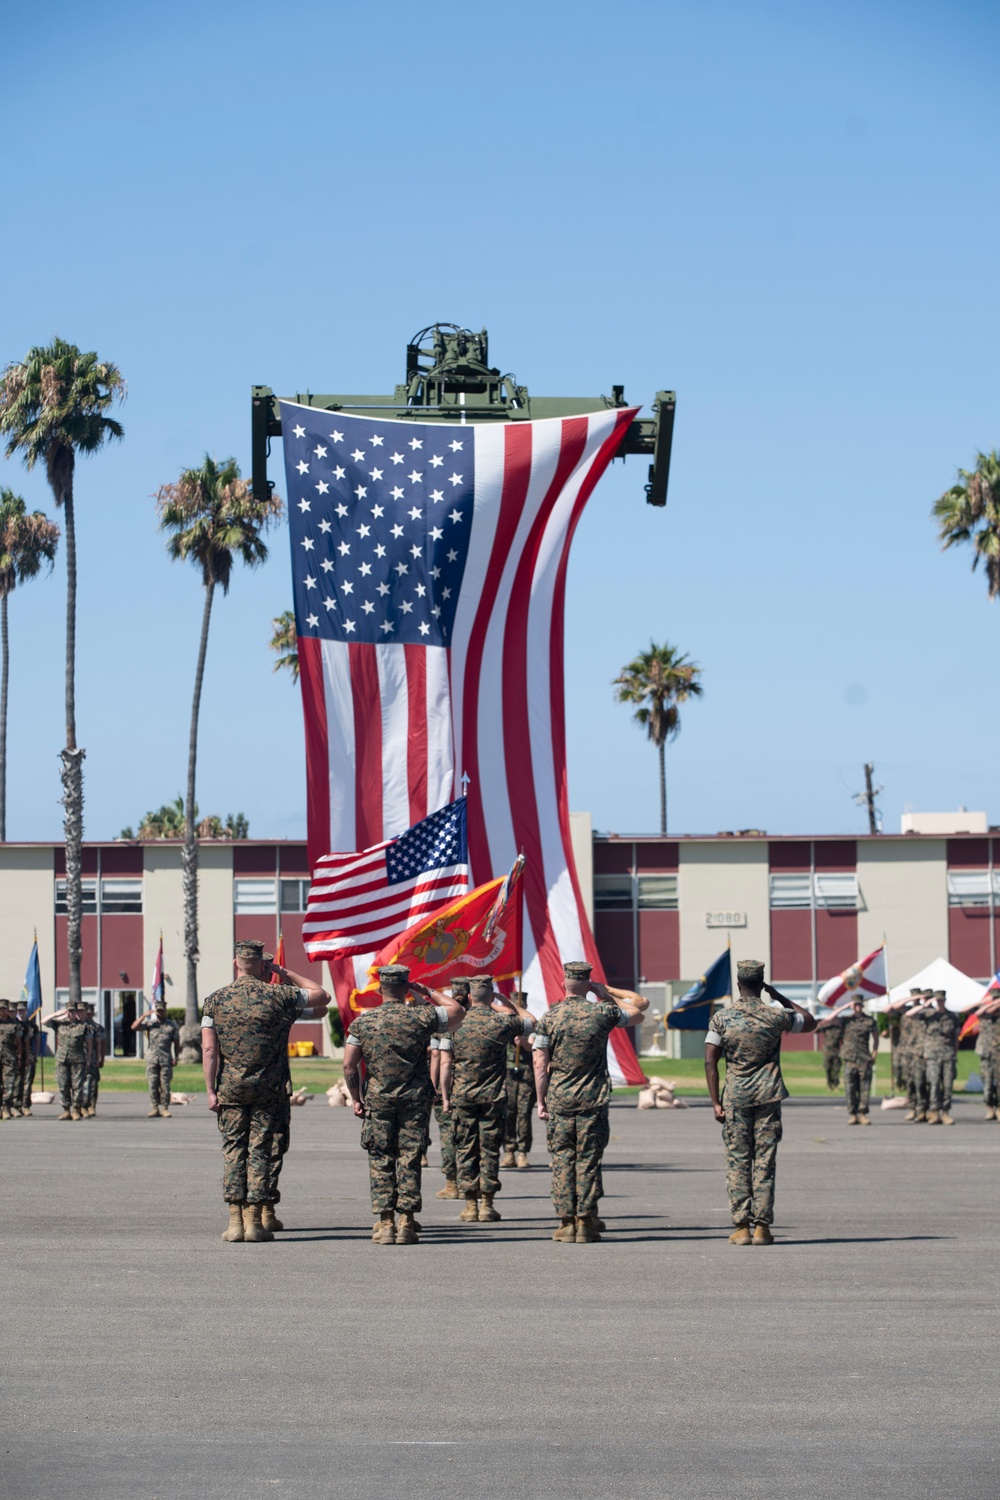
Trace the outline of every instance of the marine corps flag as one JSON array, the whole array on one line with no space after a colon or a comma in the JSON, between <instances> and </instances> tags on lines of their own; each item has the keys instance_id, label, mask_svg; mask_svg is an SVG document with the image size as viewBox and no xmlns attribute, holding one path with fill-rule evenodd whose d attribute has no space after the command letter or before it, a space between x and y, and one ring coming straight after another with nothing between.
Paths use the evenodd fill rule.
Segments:
<instances>
[{"instance_id":1,"label":"marine corps flag","mask_svg":"<svg viewBox=\"0 0 1000 1500\"><path fill-rule=\"evenodd\" d=\"M731 950L729 946L683 997L676 1007L666 1015L666 1025L669 1029L686 1030L708 1030L713 1001L730 998L732 992L731 969Z\"/></svg>"},{"instance_id":2,"label":"marine corps flag","mask_svg":"<svg viewBox=\"0 0 1000 1500\"><path fill-rule=\"evenodd\" d=\"M386 964L405 964L410 970L411 979L433 988L447 985L453 978L490 972L496 980L510 978L522 972L521 877L525 859L519 855L507 875L489 882L456 899L416 923L378 952L369 969L369 983L351 999L361 1009L378 994L377 969Z\"/></svg>"}]
</instances>

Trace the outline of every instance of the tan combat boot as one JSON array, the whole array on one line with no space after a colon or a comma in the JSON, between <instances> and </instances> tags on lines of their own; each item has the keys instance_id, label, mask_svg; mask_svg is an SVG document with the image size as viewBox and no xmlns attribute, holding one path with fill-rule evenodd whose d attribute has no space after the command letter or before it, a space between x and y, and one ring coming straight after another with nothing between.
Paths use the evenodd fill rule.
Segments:
<instances>
[{"instance_id":1,"label":"tan combat boot","mask_svg":"<svg viewBox=\"0 0 1000 1500\"><path fill-rule=\"evenodd\" d=\"M233 1242L243 1242L245 1238L243 1220L243 1205L239 1203L232 1203L228 1204L229 1212L229 1224L227 1230L221 1235L222 1241Z\"/></svg>"},{"instance_id":2,"label":"tan combat boot","mask_svg":"<svg viewBox=\"0 0 1000 1500\"><path fill-rule=\"evenodd\" d=\"M22 1108L21 1114L23 1118L28 1118L32 1117L32 1110L30 1106L26 1106Z\"/></svg>"},{"instance_id":3,"label":"tan combat boot","mask_svg":"<svg viewBox=\"0 0 1000 1500\"><path fill-rule=\"evenodd\" d=\"M62 1113L57 1117L61 1121L72 1120L72 1115L69 1108L64 1108Z\"/></svg>"},{"instance_id":4,"label":"tan combat boot","mask_svg":"<svg viewBox=\"0 0 1000 1500\"><path fill-rule=\"evenodd\" d=\"M576 1217L576 1228L575 1239L576 1243L592 1243L600 1240L601 1236L597 1226L596 1216L592 1214Z\"/></svg>"},{"instance_id":5,"label":"tan combat boot","mask_svg":"<svg viewBox=\"0 0 1000 1500\"><path fill-rule=\"evenodd\" d=\"M495 1222L500 1221L501 1215L494 1207L493 1194L483 1194L479 1201L478 1208L478 1222Z\"/></svg>"},{"instance_id":6,"label":"tan combat boot","mask_svg":"<svg viewBox=\"0 0 1000 1500\"><path fill-rule=\"evenodd\" d=\"M479 1208L478 1193L474 1192L465 1192L465 1205L459 1216L459 1220L463 1222L477 1222L479 1217Z\"/></svg>"},{"instance_id":7,"label":"tan combat boot","mask_svg":"<svg viewBox=\"0 0 1000 1500\"><path fill-rule=\"evenodd\" d=\"M941 1118L939 1112L931 1109L927 1114L926 1119L926 1123L929 1125L936 1125L941 1123Z\"/></svg>"},{"instance_id":8,"label":"tan combat boot","mask_svg":"<svg viewBox=\"0 0 1000 1500\"><path fill-rule=\"evenodd\" d=\"M499 1164L501 1169L511 1169L515 1167L515 1153L513 1149L508 1147L505 1150Z\"/></svg>"},{"instance_id":9,"label":"tan combat boot","mask_svg":"<svg viewBox=\"0 0 1000 1500\"><path fill-rule=\"evenodd\" d=\"M396 1238L395 1216L391 1209L381 1212L380 1219L374 1227L372 1238L374 1243L380 1245L395 1245Z\"/></svg>"},{"instance_id":10,"label":"tan combat boot","mask_svg":"<svg viewBox=\"0 0 1000 1500\"><path fill-rule=\"evenodd\" d=\"M267 1202L262 1205L262 1212L261 1219L263 1227L267 1230L272 1231L281 1231L285 1228L283 1222L278 1219L275 1213L275 1208L273 1202Z\"/></svg>"},{"instance_id":11,"label":"tan combat boot","mask_svg":"<svg viewBox=\"0 0 1000 1500\"><path fill-rule=\"evenodd\" d=\"M862 1114L858 1116L858 1123L863 1126L870 1126L871 1124L870 1117L866 1114Z\"/></svg>"},{"instance_id":12,"label":"tan combat boot","mask_svg":"<svg viewBox=\"0 0 1000 1500\"><path fill-rule=\"evenodd\" d=\"M921 1111L917 1111L914 1119L914 1123L928 1123L928 1116L926 1112Z\"/></svg>"},{"instance_id":13,"label":"tan combat boot","mask_svg":"<svg viewBox=\"0 0 1000 1500\"><path fill-rule=\"evenodd\" d=\"M987 1106L985 1113L985 1118L988 1122L996 1119L996 1111L994 1108Z\"/></svg>"},{"instance_id":14,"label":"tan combat boot","mask_svg":"<svg viewBox=\"0 0 1000 1500\"><path fill-rule=\"evenodd\" d=\"M435 1196L439 1199L458 1199L459 1194L456 1180L448 1178L442 1189L437 1192Z\"/></svg>"},{"instance_id":15,"label":"tan combat boot","mask_svg":"<svg viewBox=\"0 0 1000 1500\"><path fill-rule=\"evenodd\" d=\"M147 1113L147 1118L151 1118L158 1117L160 1112L158 1105L154 1105Z\"/></svg>"},{"instance_id":16,"label":"tan combat boot","mask_svg":"<svg viewBox=\"0 0 1000 1500\"><path fill-rule=\"evenodd\" d=\"M752 1243L756 1246L763 1245L774 1245L774 1240L769 1225L757 1223L755 1227Z\"/></svg>"},{"instance_id":17,"label":"tan combat boot","mask_svg":"<svg viewBox=\"0 0 1000 1500\"><path fill-rule=\"evenodd\" d=\"M576 1239L576 1221L574 1215L562 1215L560 1224L553 1234L552 1238L557 1241L574 1243Z\"/></svg>"},{"instance_id":18,"label":"tan combat boot","mask_svg":"<svg viewBox=\"0 0 1000 1500\"><path fill-rule=\"evenodd\" d=\"M75 1121L79 1121L84 1117L78 1107L75 1106L71 1108L71 1119Z\"/></svg>"},{"instance_id":19,"label":"tan combat boot","mask_svg":"<svg viewBox=\"0 0 1000 1500\"><path fill-rule=\"evenodd\" d=\"M528 1157L525 1152L517 1152L515 1158L515 1165L518 1170L528 1169L530 1165Z\"/></svg>"},{"instance_id":20,"label":"tan combat boot","mask_svg":"<svg viewBox=\"0 0 1000 1500\"><path fill-rule=\"evenodd\" d=\"M170 1109L165 1106L161 1106L159 1111L162 1118L168 1118L172 1117Z\"/></svg>"},{"instance_id":21,"label":"tan combat boot","mask_svg":"<svg viewBox=\"0 0 1000 1500\"><path fill-rule=\"evenodd\" d=\"M418 1243L416 1223L412 1211L402 1211L399 1216L399 1220L396 1230L395 1241L396 1245L409 1245Z\"/></svg>"},{"instance_id":22,"label":"tan combat boot","mask_svg":"<svg viewBox=\"0 0 1000 1500\"><path fill-rule=\"evenodd\" d=\"M13 1117L10 1109L5 1106L0 1111L0 1120L9 1120Z\"/></svg>"},{"instance_id":23,"label":"tan combat boot","mask_svg":"<svg viewBox=\"0 0 1000 1500\"><path fill-rule=\"evenodd\" d=\"M846 1122L848 1126L856 1126L859 1122L858 1115L849 1115Z\"/></svg>"},{"instance_id":24,"label":"tan combat boot","mask_svg":"<svg viewBox=\"0 0 1000 1500\"><path fill-rule=\"evenodd\" d=\"M946 1111L942 1111L940 1118L941 1123L948 1126L953 1125L955 1122L953 1117Z\"/></svg>"},{"instance_id":25,"label":"tan combat boot","mask_svg":"<svg viewBox=\"0 0 1000 1500\"><path fill-rule=\"evenodd\" d=\"M904 1117L907 1122L914 1122L916 1118L916 1112L914 1109L910 1109Z\"/></svg>"},{"instance_id":26,"label":"tan combat boot","mask_svg":"<svg viewBox=\"0 0 1000 1500\"><path fill-rule=\"evenodd\" d=\"M729 1243L741 1246L747 1246L752 1244L752 1239L748 1223L745 1221L735 1225L734 1230L729 1237Z\"/></svg>"},{"instance_id":27,"label":"tan combat boot","mask_svg":"<svg viewBox=\"0 0 1000 1500\"><path fill-rule=\"evenodd\" d=\"M430 1164L425 1152L421 1157L421 1168L428 1168Z\"/></svg>"},{"instance_id":28,"label":"tan combat boot","mask_svg":"<svg viewBox=\"0 0 1000 1500\"><path fill-rule=\"evenodd\" d=\"M243 1208L244 1240L250 1243L271 1241L274 1237L273 1233L265 1229L262 1223L262 1205L258 1203L246 1203Z\"/></svg>"}]
</instances>

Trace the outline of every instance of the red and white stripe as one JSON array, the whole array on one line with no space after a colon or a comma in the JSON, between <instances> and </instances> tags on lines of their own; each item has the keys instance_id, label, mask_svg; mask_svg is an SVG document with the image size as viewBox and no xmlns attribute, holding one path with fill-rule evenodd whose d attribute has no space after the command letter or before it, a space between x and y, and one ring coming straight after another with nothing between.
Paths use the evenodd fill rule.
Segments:
<instances>
[{"instance_id":1,"label":"red and white stripe","mask_svg":"<svg viewBox=\"0 0 1000 1500\"><path fill-rule=\"evenodd\" d=\"M459 778L467 774L469 850L473 884L485 883L525 852L525 990L550 1004L562 997L562 961L585 956L602 973L573 866L567 793L563 655L565 581L570 545L583 508L635 415L635 409L614 409L571 418L466 426L475 443L474 517L451 648L356 644L299 638L299 655L306 723L310 861L313 865L329 850L355 850L395 836L460 793ZM612 1069L619 1081L641 1077L627 1037L614 1033ZM373 418L380 430L396 424Z\"/></svg>"}]
</instances>

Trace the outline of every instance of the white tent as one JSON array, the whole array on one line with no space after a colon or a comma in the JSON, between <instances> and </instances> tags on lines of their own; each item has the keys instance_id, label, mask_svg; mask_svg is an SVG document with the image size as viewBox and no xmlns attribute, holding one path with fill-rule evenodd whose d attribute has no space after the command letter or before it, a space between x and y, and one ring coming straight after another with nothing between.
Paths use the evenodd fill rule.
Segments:
<instances>
[{"instance_id":1,"label":"white tent","mask_svg":"<svg viewBox=\"0 0 1000 1500\"><path fill-rule=\"evenodd\" d=\"M980 1002L986 996L986 987L967 976L942 957L937 959L890 990L888 997L879 997L871 1002L872 1010L885 1010L889 999L895 1001L908 997L911 988L943 990L947 993L946 1008L951 1011L964 1012Z\"/></svg>"}]
</instances>

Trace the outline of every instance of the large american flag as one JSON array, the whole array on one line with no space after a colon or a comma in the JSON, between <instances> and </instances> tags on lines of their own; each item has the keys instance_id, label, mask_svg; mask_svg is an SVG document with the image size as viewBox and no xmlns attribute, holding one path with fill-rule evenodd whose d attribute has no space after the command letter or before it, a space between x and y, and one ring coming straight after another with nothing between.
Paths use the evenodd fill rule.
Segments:
<instances>
[{"instance_id":1,"label":"large american flag","mask_svg":"<svg viewBox=\"0 0 1000 1500\"><path fill-rule=\"evenodd\" d=\"M311 959L372 953L416 921L469 889L465 800L457 799L397 837L360 852L333 853L320 858L314 866L303 930L304 946Z\"/></svg>"},{"instance_id":2,"label":"large american flag","mask_svg":"<svg viewBox=\"0 0 1000 1500\"><path fill-rule=\"evenodd\" d=\"M309 851L312 864L330 851L356 851L398 834L466 789L472 884L483 884L525 853L525 990L550 1004L562 997L562 961L585 956L602 972L574 870L567 799L563 664L563 621L566 572L572 536L590 494L624 438L636 409L613 409L576 417L505 423L445 424L350 415L285 402L281 405L300 668L306 728ZM617 1076L640 1077L627 1037L614 1033Z\"/></svg>"}]
</instances>

